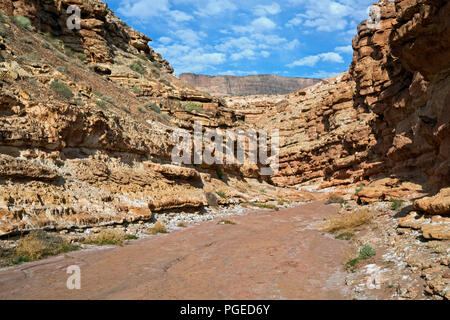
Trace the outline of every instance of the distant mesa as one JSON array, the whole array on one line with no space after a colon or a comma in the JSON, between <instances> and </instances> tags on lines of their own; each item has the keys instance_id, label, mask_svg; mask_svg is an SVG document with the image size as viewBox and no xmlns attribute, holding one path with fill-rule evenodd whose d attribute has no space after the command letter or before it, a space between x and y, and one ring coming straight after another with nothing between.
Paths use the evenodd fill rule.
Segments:
<instances>
[{"instance_id":1,"label":"distant mesa","mask_svg":"<svg viewBox=\"0 0 450 320\"><path fill-rule=\"evenodd\" d=\"M191 73L184 73L179 76L180 79L198 90L207 92L212 95L220 97L235 96L260 95L275 95L288 94L306 88L322 81L321 79L303 78L284 77L273 75L253 75L238 77L240 76L219 76L199 75Z\"/></svg>"}]
</instances>

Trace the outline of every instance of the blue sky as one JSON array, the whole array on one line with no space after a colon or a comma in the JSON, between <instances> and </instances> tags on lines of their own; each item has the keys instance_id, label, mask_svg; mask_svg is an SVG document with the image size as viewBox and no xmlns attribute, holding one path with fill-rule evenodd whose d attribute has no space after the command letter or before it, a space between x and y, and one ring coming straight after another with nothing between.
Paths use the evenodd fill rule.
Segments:
<instances>
[{"instance_id":1,"label":"blue sky","mask_svg":"<svg viewBox=\"0 0 450 320\"><path fill-rule=\"evenodd\" d=\"M287 76L325 78L347 70L352 58L351 44L358 24L368 18L368 9L375 0L286 0L282 1L248 0L106 0L110 8L130 26L152 38L151 46L173 65L176 74L188 72L213 75L231 75L272 74Z\"/></svg>"}]
</instances>

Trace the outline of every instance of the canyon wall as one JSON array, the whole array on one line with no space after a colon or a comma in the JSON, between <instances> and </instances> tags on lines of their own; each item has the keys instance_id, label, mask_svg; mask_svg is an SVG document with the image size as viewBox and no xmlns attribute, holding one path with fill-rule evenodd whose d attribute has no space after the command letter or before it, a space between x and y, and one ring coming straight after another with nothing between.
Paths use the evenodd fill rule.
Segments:
<instances>
[{"instance_id":1,"label":"canyon wall","mask_svg":"<svg viewBox=\"0 0 450 320\"><path fill-rule=\"evenodd\" d=\"M430 0L398 0L394 2L382 1L376 4L381 8L381 22L378 28L369 28L366 21L359 25L357 36L353 39L354 59L348 72L301 91L272 101L268 97L266 113L259 112L263 106L261 102L249 109L247 104L239 111L256 126L272 129L281 129L281 171L272 178L273 183L284 186L307 182L315 179L322 182L322 187L357 183L361 184L378 179L394 177L400 181L414 182L425 190L435 191L450 184L450 114L450 3L446 1Z\"/></svg>"},{"instance_id":2,"label":"canyon wall","mask_svg":"<svg viewBox=\"0 0 450 320\"><path fill-rule=\"evenodd\" d=\"M212 95L220 97L233 96L260 95L271 95L288 94L318 83L320 79L295 78L272 75L252 75L239 77L237 76L216 76L200 75L188 73L189 74L181 74L179 78L198 90L205 91Z\"/></svg>"},{"instance_id":3,"label":"canyon wall","mask_svg":"<svg viewBox=\"0 0 450 320\"><path fill-rule=\"evenodd\" d=\"M266 201L305 200L297 189L276 189L277 195L267 195L257 167L210 165L182 167L171 164L171 153L175 145L172 135L175 128L192 129L193 121L200 121L205 127L217 129L258 127L281 130L280 172L267 179L277 186L293 186L304 183L314 184L320 187L345 186L379 183L375 188L365 188L358 196L368 202L372 197L388 199L380 185L409 193L413 190L433 192L450 184L450 3L442 0L403 0L378 2L382 13L381 28L371 29L363 21L353 42L354 58L349 71L291 94L239 106L227 107L224 100L192 88L175 77L169 64L147 44L150 39L126 26L100 0L72 1L46 0L15 1L5 0L0 3L2 13L0 22L0 236L7 236L34 229L59 230L128 223L152 219L153 213L168 210L200 210L205 207L249 201ZM65 30L65 10L69 4L79 4L82 9L82 30Z\"/></svg>"}]
</instances>

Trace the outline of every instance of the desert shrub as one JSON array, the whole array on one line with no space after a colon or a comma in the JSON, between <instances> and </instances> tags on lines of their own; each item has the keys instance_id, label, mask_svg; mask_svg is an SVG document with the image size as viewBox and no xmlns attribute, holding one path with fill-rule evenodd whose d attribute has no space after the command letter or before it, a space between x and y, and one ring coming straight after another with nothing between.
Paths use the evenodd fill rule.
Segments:
<instances>
[{"instance_id":1,"label":"desert shrub","mask_svg":"<svg viewBox=\"0 0 450 320\"><path fill-rule=\"evenodd\" d=\"M340 230L352 229L371 222L373 218L372 214L366 210L361 210L350 213L346 213L328 216L325 221L325 226L322 231L329 232L336 232Z\"/></svg>"},{"instance_id":2,"label":"desert shrub","mask_svg":"<svg viewBox=\"0 0 450 320\"><path fill-rule=\"evenodd\" d=\"M2 10L0 10L0 23L5 23L6 21L4 14Z\"/></svg>"},{"instance_id":3,"label":"desert shrub","mask_svg":"<svg viewBox=\"0 0 450 320\"><path fill-rule=\"evenodd\" d=\"M149 108L153 111L159 114L161 113L161 108L157 105L158 104L152 103L145 106Z\"/></svg>"},{"instance_id":4,"label":"desert shrub","mask_svg":"<svg viewBox=\"0 0 450 320\"><path fill-rule=\"evenodd\" d=\"M12 18L12 21L13 23L21 28L29 30L31 29L31 21L29 18L22 16L16 16Z\"/></svg>"},{"instance_id":5,"label":"desert shrub","mask_svg":"<svg viewBox=\"0 0 450 320\"><path fill-rule=\"evenodd\" d=\"M154 228L149 229L148 232L149 233L155 235L161 233L163 234L168 233L168 232L165 225L162 222L158 221L157 221L153 227Z\"/></svg>"},{"instance_id":6,"label":"desert shrub","mask_svg":"<svg viewBox=\"0 0 450 320\"><path fill-rule=\"evenodd\" d=\"M123 105L120 107L125 113L129 114L131 113L130 108L127 106Z\"/></svg>"},{"instance_id":7,"label":"desert shrub","mask_svg":"<svg viewBox=\"0 0 450 320\"><path fill-rule=\"evenodd\" d=\"M169 121L170 121L170 115L166 114L162 114L161 116L164 120Z\"/></svg>"},{"instance_id":8,"label":"desert shrub","mask_svg":"<svg viewBox=\"0 0 450 320\"><path fill-rule=\"evenodd\" d=\"M359 256L353 259L351 259L346 263L347 267L353 271L355 271L356 268L359 263L360 262L368 259L376 255L376 252L371 246L367 245L360 250L359 255Z\"/></svg>"},{"instance_id":9,"label":"desert shrub","mask_svg":"<svg viewBox=\"0 0 450 320\"><path fill-rule=\"evenodd\" d=\"M162 79L159 81L169 87L173 88L172 84L167 80L163 79Z\"/></svg>"},{"instance_id":10,"label":"desert shrub","mask_svg":"<svg viewBox=\"0 0 450 320\"><path fill-rule=\"evenodd\" d=\"M358 196L361 191L365 188L365 185L364 185L357 187L355 190L355 195Z\"/></svg>"},{"instance_id":11,"label":"desert shrub","mask_svg":"<svg viewBox=\"0 0 450 320\"><path fill-rule=\"evenodd\" d=\"M129 239L129 236L124 233L123 231L114 230L106 229L108 230L103 230L97 234L89 235L82 243L102 246L107 245L117 245L122 246L125 240Z\"/></svg>"},{"instance_id":12,"label":"desert shrub","mask_svg":"<svg viewBox=\"0 0 450 320\"><path fill-rule=\"evenodd\" d=\"M333 195L332 196L331 195L327 201L327 204L345 204L346 202L341 196Z\"/></svg>"},{"instance_id":13,"label":"desert shrub","mask_svg":"<svg viewBox=\"0 0 450 320\"><path fill-rule=\"evenodd\" d=\"M227 196L225 192L218 190L220 191L216 191L216 194L220 197L225 199L226 197L227 199Z\"/></svg>"},{"instance_id":14,"label":"desert shrub","mask_svg":"<svg viewBox=\"0 0 450 320\"><path fill-rule=\"evenodd\" d=\"M80 98L75 98L73 101L75 105L79 106L83 106L84 104L82 99Z\"/></svg>"},{"instance_id":15,"label":"desert shrub","mask_svg":"<svg viewBox=\"0 0 450 320\"><path fill-rule=\"evenodd\" d=\"M66 65L62 66L57 67L57 69L59 72L67 74L68 72L68 66Z\"/></svg>"},{"instance_id":16,"label":"desert shrub","mask_svg":"<svg viewBox=\"0 0 450 320\"><path fill-rule=\"evenodd\" d=\"M238 224L234 221L230 219L222 219L216 224L221 225L235 225Z\"/></svg>"},{"instance_id":17,"label":"desert shrub","mask_svg":"<svg viewBox=\"0 0 450 320\"><path fill-rule=\"evenodd\" d=\"M96 99L95 102L96 105L102 109L106 110L107 109L107 105L106 105L105 101L104 101L100 99Z\"/></svg>"},{"instance_id":18,"label":"desert shrub","mask_svg":"<svg viewBox=\"0 0 450 320\"><path fill-rule=\"evenodd\" d=\"M263 209L267 209L277 211L279 211L279 207L273 204L267 203L262 203L256 202L254 203L249 203L251 206Z\"/></svg>"},{"instance_id":19,"label":"desert shrub","mask_svg":"<svg viewBox=\"0 0 450 320\"><path fill-rule=\"evenodd\" d=\"M45 257L55 255L66 252L72 251L77 249L78 247L72 245L59 236L49 234L43 231L33 231L18 241L18 245L15 249L15 255L22 261L32 261L44 258Z\"/></svg>"},{"instance_id":20,"label":"desert shrub","mask_svg":"<svg viewBox=\"0 0 450 320\"><path fill-rule=\"evenodd\" d=\"M183 105L183 109L189 112L195 111L199 112L203 111L203 110L202 106L194 103L187 103Z\"/></svg>"},{"instance_id":21,"label":"desert shrub","mask_svg":"<svg viewBox=\"0 0 450 320\"><path fill-rule=\"evenodd\" d=\"M224 172L220 169L216 169L216 173L219 179L222 180L224 176Z\"/></svg>"},{"instance_id":22,"label":"desert shrub","mask_svg":"<svg viewBox=\"0 0 450 320\"><path fill-rule=\"evenodd\" d=\"M159 69L163 68L162 67L162 64L161 63L157 61L153 61L152 63L154 67L155 67Z\"/></svg>"},{"instance_id":23,"label":"desert shrub","mask_svg":"<svg viewBox=\"0 0 450 320\"><path fill-rule=\"evenodd\" d=\"M141 59L145 61L149 59L148 58L145 54L138 54L137 56Z\"/></svg>"},{"instance_id":24,"label":"desert shrub","mask_svg":"<svg viewBox=\"0 0 450 320\"><path fill-rule=\"evenodd\" d=\"M336 235L336 239L343 240L351 240L354 236L354 234L353 233L345 232L346 233L342 233L337 236Z\"/></svg>"},{"instance_id":25,"label":"desert shrub","mask_svg":"<svg viewBox=\"0 0 450 320\"><path fill-rule=\"evenodd\" d=\"M71 99L73 96L73 94L71 90L67 85L62 82L59 81L59 80L55 80L51 82L50 86L52 90L61 96L67 99Z\"/></svg>"},{"instance_id":26,"label":"desert shrub","mask_svg":"<svg viewBox=\"0 0 450 320\"><path fill-rule=\"evenodd\" d=\"M102 94L101 99L104 101L112 105L116 104L115 103L114 99L111 98L111 97L104 95L103 96Z\"/></svg>"},{"instance_id":27,"label":"desert shrub","mask_svg":"<svg viewBox=\"0 0 450 320\"><path fill-rule=\"evenodd\" d=\"M136 60L137 61L135 61L130 65L130 69L141 74L143 74L145 72L145 68L142 66L141 62Z\"/></svg>"},{"instance_id":28,"label":"desert shrub","mask_svg":"<svg viewBox=\"0 0 450 320\"><path fill-rule=\"evenodd\" d=\"M390 199L391 205L392 210L395 210L396 211L401 209L403 205L404 201L399 199Z\"/></svg>"},{"instance_id":29,"label":"desert shrub","mask_svg":"<svg viewBox=\"0 0 450 320\"><path fill-rule=\"evenodd\" d=\"M74 56L75 57L79 59L80 61L84 62L86 59L86 55L83 53L77 52L73 54Z\"/></svg>"}]
</instances>

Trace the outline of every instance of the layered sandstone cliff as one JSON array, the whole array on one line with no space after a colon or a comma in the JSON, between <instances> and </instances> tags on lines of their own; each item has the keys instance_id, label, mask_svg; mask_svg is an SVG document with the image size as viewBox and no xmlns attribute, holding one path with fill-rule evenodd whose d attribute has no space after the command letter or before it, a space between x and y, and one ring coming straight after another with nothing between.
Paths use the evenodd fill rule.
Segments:
<instances>
[{"instance_id":1,"label":"layered sandstone cliff","mask_svg":"<svg viewBox=\"0 0 450 320\"><path fill-rule=\"evenodd\" d=\"M171 151L176 143L171 137L175 128L191 129L195 120L210 128L227 128L233 126L238 118L234 111L225 107L223 101L189 87L174 76L168 63L148 46L149 38L131 29L118 19L103 2L97 0L71 1L48 0L42 1L7 1L1 1L0 41L0 236L8 236L35 229L62 230L138 222L152 219L153 213L168 210L200 210L205 206L271 198L259 191L261 187L249 187L248 181L242 181L227 175L222 168L205 165L201 168L171 166ZM79 5L82 11L81 30L67 30L66 25L66 9L70 3ZM241 176L240 169L233 166L229 169ZM218 190L227 194L227 199L217 196Z\"/></svg>"},{"instance_id":2,"label":"layered sandstone cliff","mask_svg":"<svg viewBox=\"0 0 450 320\"><path fill-rule=\"evenodd\" d=\"M379 179L394 177L400 181L409 181L418 184L416 188L435 191L450 184L449 114L450 92L450 39L449 35L450 5L448 1L381 1L377 4L381 9L381 25L377 28L369 28L364 21L358 28L358 35L353 39L354 58L349 72L343 74L291 95L272 97L241 103L242 98L237 98L234 107L254 126L281 130L281 171L271 179L278 185L293 185L315 179L323 182L322 186L358 183L362 184Z\"/></svg>"},{"instance_id":3,"label":"layered sandstone cliff","mask_svg":"<svg viewBox=\"0 0 450 320\"><path fill-rule=\"evenodd\" d=\"M261 192L260 181L246 180L241 177L264 178L258 175L258 168L243 166L214 166L180 167L171 165L172 135L174 128L192 129L193 121L200 121L205 127L224 129L239 126L281 130L280 171L267 180L281 188L305 183L314 183L322 187L369 185L358 193L358 201L386 200L393 195L414 197L417 192L434 192L450 184L450 121L449 117L450 81L449 2L436 0L380 2L382 17L380 29L370 29L362 22L353 43L355 54L350 71L289 95L246 101L226 106L225 101L194 89L175 77L169 64L148 46L148 38L127 27L100 1L14 1L6 0L0 4L4 21L0 23L0 203L0 236L39 228L55 230L123 223L151 219L153 213L166 210L199 209L211 205L263 200L302 197L295 189L278 189L272 196ZM82 30L65 30L65 9L72 3L82 6ZM227 193L227 198L215 197L217 189ZM29 17L31 24L21 23L16 17Z\"/></svg>"},{"instance_id":4,"label":"layered sandstone cliff","mask_svg":"<svg viewBox=\"0 0 450 320\"><path fill-rule=\"evenodd\" d=\"M284 77L273 75L252 75L239 77L237 76L216 76L200 75L188 73L189 74L181 74L179 78L199 90L207 92L215 96L223 97L230 96L263 95L271 95L288 94L318 83L320 79L296 78Z\"/></svg>"}]
</instances>

